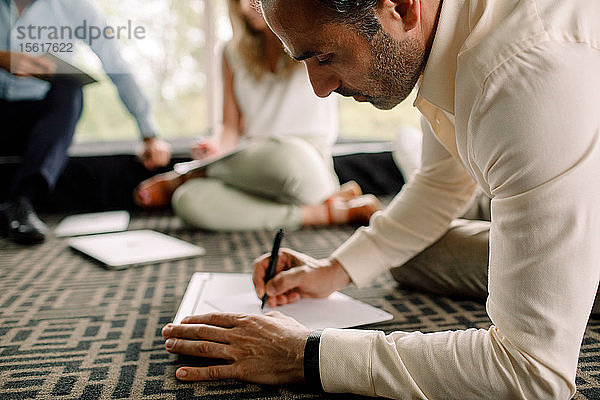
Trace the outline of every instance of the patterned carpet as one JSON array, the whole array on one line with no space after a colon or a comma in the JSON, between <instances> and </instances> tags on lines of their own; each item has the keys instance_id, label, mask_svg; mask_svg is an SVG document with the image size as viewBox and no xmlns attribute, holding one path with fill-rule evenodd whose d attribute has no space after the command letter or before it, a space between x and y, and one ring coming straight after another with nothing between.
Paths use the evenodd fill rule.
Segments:
<instances>
[{"instance_id":1,"label":"patterned carpet","mask_svg":"<svg viewBox=\"0 0 600 400\"><path fill-rule=\"evenodd\" d=\"M187 231L170 215L138 214L132 220L131 229L153 229L205 246L208 255L195 259L135 268L124 271L109 271L69 250L64 239L53 239L37 247L22 247L0 238L0 399L344 399L359 399L357 396L307 393L301 386L272 387L242 383L234 381L206 383L180 383L173 376L181 360L165 352L160 330L174 315L192 273L196 271L250 272L252 259L270 248L273 232L239 233L212 233ZM425 332L470 327L488 328L489 322L483 305L476 302L436 297L396 289L389 276L382 276L368 290L347 289L346 293L392 313L395 319L372 327L389 332L395 330L420 330ZM578 389L576 399L600 399L600 320L591 319L589 323L581 352L577 379ZM283 245L306 252L316 257L324 257L352 233L351 227L308 229L287 235ZM54 227L59 218L51 217L46 220Z\"/></svg>"}]
</instances>

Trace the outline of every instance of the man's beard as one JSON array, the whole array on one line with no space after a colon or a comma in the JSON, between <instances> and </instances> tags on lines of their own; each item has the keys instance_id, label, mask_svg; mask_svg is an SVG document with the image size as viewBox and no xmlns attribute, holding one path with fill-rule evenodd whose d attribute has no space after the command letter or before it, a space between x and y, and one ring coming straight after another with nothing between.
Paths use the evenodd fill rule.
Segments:
<instances>
[{"instance_id":1,"label":"man's beard","mask_svg":"<svg viewBox=\"0 0 600 400\"><path fill-rule=\"evenodd\" d=\"M424 68L425 56L425 49L412 39L407 39L401 42L396 41L381 29L369 41L371 51L373 58L369 70L369 74L363 90L357 90L341 87L334 91L346 96L358 96L362 97L379 109L388 110L394 107L407 98L415 86Z\"/></svg>"}]
</instances>

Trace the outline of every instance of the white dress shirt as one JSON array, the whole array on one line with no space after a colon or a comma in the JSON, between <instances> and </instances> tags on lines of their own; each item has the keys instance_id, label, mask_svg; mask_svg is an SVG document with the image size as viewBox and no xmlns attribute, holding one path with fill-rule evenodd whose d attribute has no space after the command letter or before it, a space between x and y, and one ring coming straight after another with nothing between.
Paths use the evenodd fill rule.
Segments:
<instances>
[{"instance_id":1,"label":"white dress shirt","mask_svg":"<svg viewBox=\"0 0 600 400\"><path fill-rule=\"evenodd\" d=\"M395 332L386 336L384 332L326 329L320 341L320 378L326 392L352 392L396 398L484 399L531 398L539 399L570 398L575 392L575 379L579 350L600 277L600 4L597 0L496 0L444 0L434 41L415 104L429 121L435 134L424 132L422 168L386 210L375 215L367 228L360 229L334 253L359 288L390 267L401 265L444 234L450 221L462 213L477 185L492 197L487 311L493 324L488 330L474 329L426 334L418 332Z\"/></svg>"}]
</instances>

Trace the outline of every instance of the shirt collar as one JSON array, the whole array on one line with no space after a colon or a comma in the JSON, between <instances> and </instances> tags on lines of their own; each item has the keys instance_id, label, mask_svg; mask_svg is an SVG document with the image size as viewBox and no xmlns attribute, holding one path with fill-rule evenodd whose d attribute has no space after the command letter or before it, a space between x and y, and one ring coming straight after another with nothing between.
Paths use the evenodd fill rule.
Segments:
<instances>
[{"instance_id":1,"label":"shirt collar","mask_svg":"<svg viewBox=\"0 0 600 400\"><path fill-rule=\"evenodd\" d=\"M468 6L465 0L443 0L438 23L434 39L418 92L418 97L422 97L432 104L454 115L455 79L458 53L469 33Z\"/></svg>"}]
</instances>

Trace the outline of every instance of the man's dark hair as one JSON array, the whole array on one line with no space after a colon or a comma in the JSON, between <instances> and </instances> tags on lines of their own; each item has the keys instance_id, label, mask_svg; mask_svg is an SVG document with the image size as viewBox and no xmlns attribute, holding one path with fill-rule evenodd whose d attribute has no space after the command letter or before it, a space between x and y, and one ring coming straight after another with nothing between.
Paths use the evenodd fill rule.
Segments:
<instances>
[{"instance_id":1,"label":"man's dark hair","mask_svg":"<svg viewBox=\"0 0 600 400\"><path fill-rule=\"evenodd\" d=\"M347 24L357 29L357 31L370 39L379 31L380 25L378 20L374 13L374 9L379 0L317 0L322 4L334 12L325 18L333 22Z\"/></svg>"},{"instance_id":2,"label":"man's dark hair","mask_svg":"<svg viewBox=\"0 0 600 400\"><path fill-rule=\"evenodd\" d=\"M380 25L378 20L374 13L374 9L379 0L318 0L323 6L333 11L328 15L323 17L324 22L333 22L347 25L353 28L370 40L380 29ZM272 4L274 0L255 0L257 7L260 7L259 3L266 4Z\"/></svg>"}]
</instances>

